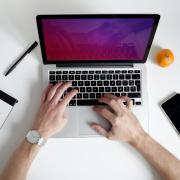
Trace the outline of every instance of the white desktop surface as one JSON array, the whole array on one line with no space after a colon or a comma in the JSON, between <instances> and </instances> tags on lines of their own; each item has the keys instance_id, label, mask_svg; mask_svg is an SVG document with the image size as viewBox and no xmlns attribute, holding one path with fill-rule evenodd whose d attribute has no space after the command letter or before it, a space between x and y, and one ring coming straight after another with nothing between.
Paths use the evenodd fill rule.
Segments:
<instances>
[{"instance_id":1,"label":"white desktop surface","mask_svg":"<svg viewBox=\"0 0 180 180\"><path fill-rule=\"evenodd\" d=\"M162 112L158 103L174 91L180 92L180 34L179 36L180 28L180 12L179 10L180 4L179 0L110 0L64 0L12 0L0 0L0 89L8 93L18 99L19 103L16 105L4 126L0 131L0 171L10 155L15 149L30 128L39 104L40 97L42 92L42 75L41 71L42 63L40 51L39 47L24 59L22 63L7 77L2 76L9 66L33 41L38 39L35 17L37 14L68 13L158 13L162 15L153 44L152 49L146 64L148 72L149 111L150 112L149 127L149 133L161 144L180 159L180 139ZM116 180L120 179L129 180L155 180L160 179L157 174L139 153L127 144L109 141L104 138L84 138L80 139L49 139L48 143L43 147L33 163L28 176L28 180L51 180L68 180L72 179L79 180L98 180L100 179L107 180L111 179ZM153 63L153 55L159 47L169 48L175 53L175 63L168 68L164 69L159 67Z\"/></svg>"}]
</instances>

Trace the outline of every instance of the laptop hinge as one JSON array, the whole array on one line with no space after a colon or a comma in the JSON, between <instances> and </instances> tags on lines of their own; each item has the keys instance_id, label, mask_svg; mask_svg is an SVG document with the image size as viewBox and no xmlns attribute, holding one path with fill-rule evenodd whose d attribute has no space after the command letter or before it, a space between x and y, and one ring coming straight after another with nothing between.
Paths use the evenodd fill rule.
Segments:
<instances>
[{"instance_id":1,"label":"laptop hinge","mask_svg":"<svg viewBox=\"0 0 180 180\"><path fill-rule=\"evenodd\" d=\"M108 67L115 67L128 68L132 68L134 67L132 63L99 63L95 62L97 63L83 63L85 64L81 63L66 63L56 64L57 69L58 68L67 67L85 67L92 68L96 68L101 67L99 68L105 67L103 68Z\"/></svg>"}]
</instances>

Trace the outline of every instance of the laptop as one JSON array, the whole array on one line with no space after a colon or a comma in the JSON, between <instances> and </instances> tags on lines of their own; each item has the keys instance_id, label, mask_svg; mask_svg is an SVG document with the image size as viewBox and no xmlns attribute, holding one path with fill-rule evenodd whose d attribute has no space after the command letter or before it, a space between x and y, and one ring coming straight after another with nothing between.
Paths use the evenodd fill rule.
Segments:
<instances>
[{"instance_id":1,"label":"laptop","mask_svg":"<svg viewBox=\"0 0 180 180\"><path fill-rule=\"evenodd\" d=\"M43 63L43 88L50 83L54 84L60 81L72 81L72 88L70 88L64 93L63 97L73 88L78 88L79 92L72 100L67 107L68 117L69 120L66 127L54 137L91 137L99 135L88 125L92 122L100 123L104 128L109 129L110 125L107 121L94 112L91 108L95 105L105 106L103 104L99 104L97 100L105 93L110 93L116 96L129 96L133 101L134 106L133 110L145 130L148 131L148 106L147 77L145 63L147 59L160 17L158 14L82 14L64 15L37 15L37 24L41 48Z\"/></svg>"}]
</instances>

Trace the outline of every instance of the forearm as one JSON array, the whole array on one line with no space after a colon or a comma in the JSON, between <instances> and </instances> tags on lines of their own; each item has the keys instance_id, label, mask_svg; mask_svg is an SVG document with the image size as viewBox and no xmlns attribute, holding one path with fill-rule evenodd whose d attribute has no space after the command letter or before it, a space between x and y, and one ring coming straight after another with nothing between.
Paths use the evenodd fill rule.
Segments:
<instances>
[{"instance_id":1,"label":"forearm","mask_svg":"<svg viewBox=\"0 0 180 180\"><path fill-rule=\"evenodd\" d=\"M136 143L132 144L137 150L143 154L143 155L152 165L164 179L171 180L179 180L180 178L180 161L177 159L169 152L159 144L152 139L148 134L144 133L144 135L142 135L138 138Z\"/></svg>"},{"instance_id":2,"label":"forearm","mask_svg":"<svg viewBox=\"0 0 180 180\"><path fill-rule=\"evenodd\" d=\"M24 140L17 149L12 156L5 167L0 176L0 180L25 180L27 176L28 171L33 160L39 151L40 149L41 148L37 146L39 145L33 145L29 143Z\"/></svg>"}]
</instances>

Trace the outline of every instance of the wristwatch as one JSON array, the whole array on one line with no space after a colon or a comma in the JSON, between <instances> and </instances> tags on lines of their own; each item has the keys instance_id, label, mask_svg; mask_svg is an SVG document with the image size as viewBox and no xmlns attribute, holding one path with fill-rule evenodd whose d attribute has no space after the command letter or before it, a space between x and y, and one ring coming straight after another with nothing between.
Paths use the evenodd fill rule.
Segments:
<instances>
[{"instance_id":1,"label":"wristwatch","mask_svg":"<svg viewBox=\"0 0 180 180\"><path fill-rule=\"evenodd\" d=\"M46 141L45 140L40 134L37 130L31 130L27 133L26 138L27 142L29 142L31 144L36 144L40 146L44 145Z\"/></svg>"}]
</instances>

